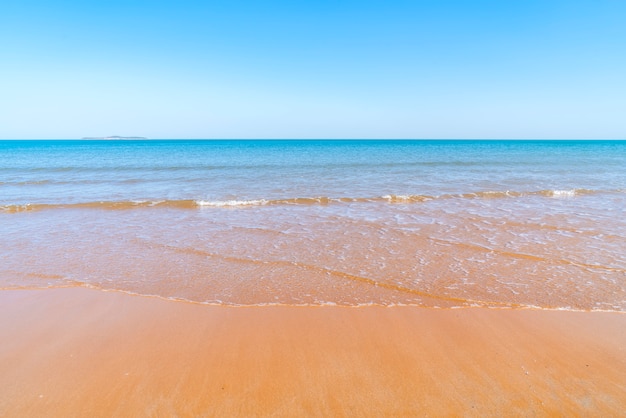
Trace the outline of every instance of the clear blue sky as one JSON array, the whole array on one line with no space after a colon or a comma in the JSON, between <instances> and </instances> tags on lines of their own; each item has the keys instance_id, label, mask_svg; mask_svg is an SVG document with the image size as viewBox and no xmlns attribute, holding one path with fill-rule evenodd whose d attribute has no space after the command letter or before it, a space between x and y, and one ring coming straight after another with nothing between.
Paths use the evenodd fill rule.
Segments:
<instances>
[{"instance_id":1,"label":"clear blue sky","mask_svg":"<svg viewBox=\"0 0 626 418\"><path fill-rule=\"evenodd\" d=\"M481 0L369 1L365 0L265 1L0 0L0 138L75 138L85 136L132 135L158 138L626 138L626 0Z\"/></svg>"}]
</instances>

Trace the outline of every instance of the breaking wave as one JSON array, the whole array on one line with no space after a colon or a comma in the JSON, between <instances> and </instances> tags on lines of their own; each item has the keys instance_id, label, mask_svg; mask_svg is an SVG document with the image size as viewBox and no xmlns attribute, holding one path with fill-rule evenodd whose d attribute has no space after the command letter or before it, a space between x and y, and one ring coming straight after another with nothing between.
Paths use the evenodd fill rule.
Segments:
<instances>
[{"instance_id":1,"label":"breaking wave","mask_svg":"<svg viewBox=\"0 0 626 418\"><path fill-rule=\"evenodd\" d=\"M226 200L194 200L190 199L172 200L167 199L159 200L95 201L91 202L51 204L42 203L14 204L0 205L0 212L9 213L15 213L55 209L90 209L113 210L125 210L143 208L164 208L187 209L216 208L236 208L260 206L293 205L325 205L347 203L368 203L413 204L445 199L493 199L516 198L534 196L552 198L574 198L579 196L603 193L626 193L624 190L608 191L597 191L586 189L573 189L569 190L544 190L527 192L511 191L483 191L470 193L446 194L436 196L415 194L411 195L401 195L391 194L374 197L302 197L278 199Z\"/></svg>"}]
</instances>

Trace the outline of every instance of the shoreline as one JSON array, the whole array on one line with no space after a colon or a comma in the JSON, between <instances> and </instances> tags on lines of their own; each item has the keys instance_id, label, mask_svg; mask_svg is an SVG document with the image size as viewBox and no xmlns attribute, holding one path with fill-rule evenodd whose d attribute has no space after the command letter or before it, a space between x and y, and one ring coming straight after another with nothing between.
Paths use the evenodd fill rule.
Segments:
<instances>
[{"instance_id":1,"label":"shoreline","mask_svg":"<svg viewBox=\"0 0 626 418\"><path fill-rule=\"evenodd\" d=\"M282 308L309 308L364 309L368 308L385 309L399 308L404 309L414 309L439 310L447 311L483 309L489 310L553 312L596 313L622 315L626 315L624 311L608 309L586 309L566 307L544 307L535 305L511 304L496 302L478 302L474 305L444 306L397 302L387 304L375 302L371 303L345 304L333 302L305 303L266 302L251 304L241 304L213 301L197 301L175 296L169 297L153 294L144 294L122 289L108 288L103 288L85 283L65 285L55 285L47 287L12 287L0 288L0 292L9 292L50 291L74 289L82 289L88 291L117 294L132 297L150 299L166 302L176 303L216 308L243 309Z\"/></svg>"},{"instance_id":2,"label":"shoreline","mask_svg":"<svg viewBox=\"0 0 626 418\"><path fill-rule=\"evenodd\" d=\"M204 305L83 288L58 288L49 290L0 290L0 409L8 416L111 416L126 415L263 416L310 415L314 416L499 415L619 415L626 406L626 317L623 313L550 310L470 308L439 309L410 306L304 306L226 306Z\"/></svg>"}]
</instances>

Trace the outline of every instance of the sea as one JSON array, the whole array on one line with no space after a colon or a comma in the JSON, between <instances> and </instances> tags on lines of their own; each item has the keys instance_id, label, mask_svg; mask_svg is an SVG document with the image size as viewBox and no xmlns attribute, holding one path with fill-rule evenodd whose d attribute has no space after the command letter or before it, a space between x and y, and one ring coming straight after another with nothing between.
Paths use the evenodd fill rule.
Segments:
<instances>
[{"instance_id":1,"label":"sea","mask_svg":"<svg viewBox=\"0 0 626 418\"><path fill-rule=\"evenodd\" d=\"M392 306L409 305L431 308L470 307L626 311L626 141L373 140L0 140L0 289L30 289L82 287L196 303L238 306L292 305Z\"/></svg>"}]
</instances>

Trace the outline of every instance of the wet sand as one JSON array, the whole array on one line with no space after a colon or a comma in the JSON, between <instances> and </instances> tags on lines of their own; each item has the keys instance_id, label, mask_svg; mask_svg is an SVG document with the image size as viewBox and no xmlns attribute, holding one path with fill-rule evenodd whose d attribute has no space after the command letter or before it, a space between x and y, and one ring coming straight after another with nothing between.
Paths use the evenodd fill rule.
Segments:
<instances>
[{"instance_id":1,"label":"wet sand","mask_svg":"<svg viewBox=\"0 0 626 418\"><path fill-rule=\"evenodd\" d=\"M443 309L408 307L229 307L201 305L81 288L0 291L0 411L3 416L427 416L455 415L478 416L539 416L550 415L619 416L626 408L626 314L611 313L496 309L477 308Z\"/></svg>"}]
</instances>

